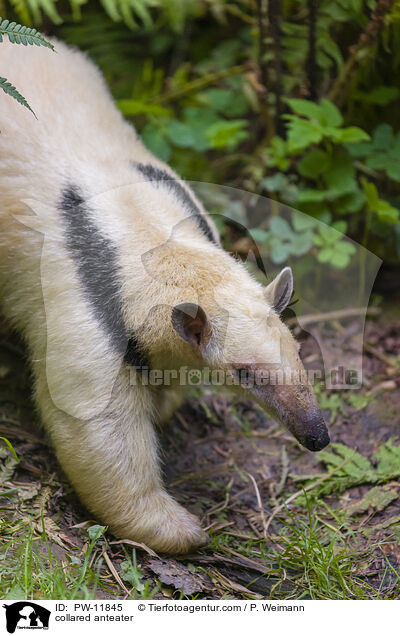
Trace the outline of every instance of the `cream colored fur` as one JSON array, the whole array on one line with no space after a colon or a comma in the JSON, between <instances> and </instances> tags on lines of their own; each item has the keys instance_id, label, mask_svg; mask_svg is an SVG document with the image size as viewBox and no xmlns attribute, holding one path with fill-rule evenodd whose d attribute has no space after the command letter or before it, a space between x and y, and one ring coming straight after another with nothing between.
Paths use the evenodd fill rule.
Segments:
<instances>
[{"instance_id":1,"label":"cream colored fur","mask_svg":"<svg viewBox=\"0 0 400 636\"><path fill-rule=\"evenodd\" d=\"M205 542L205 535L197 519L178 505L162 486L154 424L170 415L168 392L129 384L130 373L96 319L83 292L75 264L67 250L57 205L63 188L72 182L90 196L89 202L100 230L118 246L118 258L123 274L122 295L126 325L137 332L155 368L178 368L181 364L197 367L203 364L220 367L269 361L276 355L276 347L282 338L282 363L294 367L299 364L295 342L266 299L265 290L249 276L244 267L204 237L173 195L144 181L131 162L156 165L175 175L149 152L115 107L99 71L83 54L55 41L57 54L41 48L0 44L0 70L17 86L39 118L4 94L0 94L0 300L2 313L25 336L29 349L35 382L36 397L43 424L50 435L60 463L86 506L119 536L144 542L158 551L185 552ZM205 311L210 324L211 338L196 350L178 336L171 325L171 308L182 302L198 303ZM179 402L180 387L174 387L174 405Z\"/></svg>"}]
</instances>

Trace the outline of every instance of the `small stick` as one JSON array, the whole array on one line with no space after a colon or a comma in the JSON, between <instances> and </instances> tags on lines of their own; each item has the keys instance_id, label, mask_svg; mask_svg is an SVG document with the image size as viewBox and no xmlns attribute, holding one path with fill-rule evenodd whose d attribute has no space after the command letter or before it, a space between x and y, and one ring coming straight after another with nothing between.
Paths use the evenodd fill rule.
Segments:
<instances>
[{"instance_id":1,"label":"small stick","mask_svg":"<svg viewBox=\"0 0 400 636\"><path fill-rule=\"evenodd\" d=\"M291 318L287 320L287 324L294 325L298 322L303 326L319 322L324 322L357 316L361 316L365 313L371 315L377 315L381 313L380 309L376 307L371 307L367 308L352 308L337 310L330 312L304 315L297 318Z\"/></svg>"},{"instance_id":2,"label":"small stick","mask_svg":"<svg viewBox=\"0 0 400 636\"><path fill-rule=\"evenodd\" d=\"M109 568L115 579L120 586L125 592L128 597L130 593L119 576L114 566L111 561L111 560L105 550L104 551L103 549L102 554Z\"/></svg>"}]
</instances>

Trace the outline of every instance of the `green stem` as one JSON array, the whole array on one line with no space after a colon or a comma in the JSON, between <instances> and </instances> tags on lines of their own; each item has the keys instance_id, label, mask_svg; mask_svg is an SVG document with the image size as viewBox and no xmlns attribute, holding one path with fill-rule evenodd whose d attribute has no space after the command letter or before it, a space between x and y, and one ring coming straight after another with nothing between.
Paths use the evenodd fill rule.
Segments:
<instances>
[{"instance_id":1,"label":"green stem","mask_svg":"<svg viewBox=\"0 0 400 636\"><path fill-rule=\"evenodd\" d=\"M189 94L203 89L208 86L228 77L242 74L249 69L247 64L242 65L237 65L232 67L194 80L181 87L167 92L153 99L151 103L158 104L164 104L181 98Z\"/></svg>"}]
</instances>

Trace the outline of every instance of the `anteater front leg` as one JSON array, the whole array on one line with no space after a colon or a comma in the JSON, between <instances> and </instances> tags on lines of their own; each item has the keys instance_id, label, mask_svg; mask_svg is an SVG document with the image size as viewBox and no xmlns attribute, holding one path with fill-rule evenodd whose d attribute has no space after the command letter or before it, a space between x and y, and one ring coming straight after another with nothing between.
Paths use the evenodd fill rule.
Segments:
<instances>
[{"instance_id":1,"label":"anteater front leg","mask_svg":"<svg viewBox=\"0 0 400 636\"><path fill-rule=\"evenodd\" d=\"M177 553L189 551L205 543L206 536L197 519L178 504L165 490L161 480L156 437L153 425L153 406L151 393L147 387L129 387L129 374L124 370L120 371L115 383L109 403L103 412L86 421L68 415L57 408L51 399L45 374L39 372L40 365L36 366L37 379L37 398L44 422L53 442L60 463L85 505L117 536L143 542L157 551Z\"/></svg>"}]
</instances>

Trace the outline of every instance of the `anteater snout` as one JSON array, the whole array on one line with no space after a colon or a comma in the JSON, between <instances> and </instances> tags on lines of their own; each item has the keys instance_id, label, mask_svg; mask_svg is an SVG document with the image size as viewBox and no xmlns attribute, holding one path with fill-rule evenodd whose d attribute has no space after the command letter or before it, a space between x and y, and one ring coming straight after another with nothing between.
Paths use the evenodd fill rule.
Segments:
<instances>
[{"instance_id":1,"label":"anteater snout","mask_svg":"<svg viewBox=\"0 0 400 636\"><path fill-rule=\"evenodd\" d=\"M325 447L330 443L330 439L328 431L324 423L321 428L318 432L314 432L307 435L304 441L304 446L309 450L314 452L322 450Z\"/></svg>"}]
</instances>

